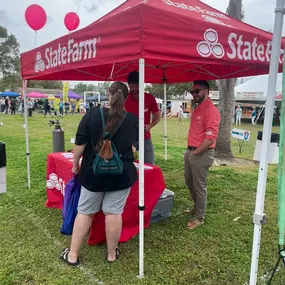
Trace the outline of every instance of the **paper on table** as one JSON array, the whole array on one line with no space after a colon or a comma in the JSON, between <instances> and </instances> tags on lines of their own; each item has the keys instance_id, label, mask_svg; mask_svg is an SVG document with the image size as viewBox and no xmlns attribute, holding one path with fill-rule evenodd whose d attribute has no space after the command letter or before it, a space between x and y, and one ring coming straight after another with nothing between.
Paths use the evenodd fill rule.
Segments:
<instances>
[{"instance_id":1,"label":"paper on table","mask_svg":"<svg viewBox=\"0 0 285 285\"><path fill-rule=\"evenodd\" d=\"M73 153L62 153L62 157L63 156L67 159L73 159L74 156Z\"/></svg>"},{"instance_id":2,"label":"paper on table","mask_svg":"<svg viewBox=\"0 0 285 285\"><path fill-rule=\"evenodd\" d=\"M144 165L144 169L149 169L147 170L153 169L153 167L146 165ZM134 165L135 165L138 170L139 168L139 164L135 162L134 161Z\"/></svg>"}]
</instances>

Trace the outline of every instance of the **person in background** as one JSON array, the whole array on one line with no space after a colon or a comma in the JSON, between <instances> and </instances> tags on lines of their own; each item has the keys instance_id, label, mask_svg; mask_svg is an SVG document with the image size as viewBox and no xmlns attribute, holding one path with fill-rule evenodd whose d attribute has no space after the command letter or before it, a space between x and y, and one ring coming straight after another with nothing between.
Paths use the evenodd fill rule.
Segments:
<instances>
[{"instance_id":1,"label":"person in background","mask_svg":"<svg viewBox=\"0 0 285 285\"><path fill-rule=\"evenodd\" d=\"M179 110L178 117L178 121L182 123L184 118L184 113L183 106L181 105Z\"/></svg>"},{"instance_id":2,"label":"person in background","mask_svg":"<svg viewBox=\"0 0 285 285\"><path fill-rule=\"evenodd\" d=\"M71 112L73 116L76 110L76 104L74 100L71 104Z\"/></svg>"},{"instance_id":3,"label":"person in background","mask_svg":"<svg viewBox=\"0 0 285 285\"><path fill-rule=\"evenodd\" d=\"M254 107L251 114L251 119L252 125L255 125L256 124L255 119L256 121L257 111L255 107Z\"/></svg>"},{"instance_id":4,"label":"person in background","mask_svg":"<svg viewBox=\"0 0 285 285\"><path fill-rule=\"evenodd\" d=\"M236 125L241 125L242 113L243 111L240 105L239 104L235 112L236 114Z\"/></svg>"},{"instance_id":5,"label":"person in background","mask_svg":"<svg viewBox=\"0 0 285 285\"><path fill-rule=\"evenodd\" d=\"M59 108L59 112L62 117L63 115L64 103L62 98L61 100L60 98Z\"/></svg>"},{"instance_id":6,"label":"person in background","mask_svg":"<svg viewBox=\"0 0 285 285\"><path fill-rule=\"evenodd\" d=\"M32 100L28 98L27 101L26 105L27 105L28 112L28 116L31 117L32 117L34 104Z\"/></svg>"},{"instance_id":7,"label":"person in background","mask_svg":"<svg viewBox=\"0 0 285 285\"><path fill-rule=\"evenodd\" d=\"M3 113L5 109L5 99L2 97L0 97L0 112Z\"/></svg>"},{"instance_id":8,"label":"person in background","mask_svg":"<svg viewBox=\"0 0 285 285\"><path fill-rule=\"evenodd\" d=\"M82 100L80 100L79 107L79 111L82 116L84 113L84 104Z\"/></svg>"},{"instance_id":9,"label":"person in background","mask_svg":"<svg viewBox=\"0 0 285 285\"><path fill-rule=\"evenodd\" d=\"M16 107L16 100L13 98L11 101L11 115L15 115Z\"/></svg>"},{"instance_id":10,"label":"person in background","mask_svg":"<svg viewBox=\"0 0 285 285\"><path fill-rule=\"evenodd\" d=\"M188 223L188 228L192 230L204 223L207 201L207 177L209 168L211 167L214 161L214 150L218 133L220 121L220 116L218 108L214 106L209 97L209 83L203 79L195 81L191 92L194 102L198 105L192 113L190 126L188 134L188 147L185 154L184 161L184 171L185 181L190 191L191 197L194 203L194 208L185 210L185 213L189 213L192 217Z\"/></svg>"},{"instance_id":11,"label":"person in background","mask_svg":"<svg viewBox=\"0 0 285 285\"><path fill-rule=\"evenodd\" d=\"M144 151L145 149L144 158L144 162L150 164L154 164L154 150L151 138L151 129L160 122L161 115L157 103L153 95L148 93L144 93L145 99L145 112L144 117L145 133L144 137L145 141ZM131 113L138 117L139 117L139 72L133 70L128 77L128 83L130 91L127 99L125 103L125 107L126 111ZM139 143L137 141L134 146L138 152L139 147Z\"/></svg>"},{"instance_id":12,"label":"person in background","mask_svg":"<svg viewBox=\"0 0 285 285\"><path fill-rule=\"evenodd\" d=\"M131 188L137 179L137 170L133 163L134 159L132 148L133 143L138 140L138 119L130 113L126 113L124 109L124 102L128 95L128 89L126 85L120 82L114 82L109 89L109 99L111 108L107 109L103 108L103 111L106 122L106 126L103 131L102 125L100 107L95 107L85 114L81 121L77 130L72 173L76 175L79 173L79 181L82 186L78 206L78 213L74 225L72 236L71 247L64 250L61 255L61 259L68 264L74 266L79 264L78 256L80 248L91 226L94 214L98 213L102 209L105 216L105 226L107 246L107 251L106 258L107 262L112 263L116 261L121 253L118 244L122 228L122 214ZM97 176L93 173L92 166L94 158L94 146L99 146L102 142L102 134L107 132L112 134L119 125L119 127L113 137L112 141L116 147L123 163L123 173L115 175ZM83 157L81 167L79 172L79 162L82 155Z\"/></svg>"},{"instance_id":13,"label":"person in background","mask_svg":"<svg viewBox=\"0 0 285 285\"><path fill-rule=\"evenodd\" d=\"M86 101L84 108L85 106L85 112L88 112L90 108L90 104L87 102Z\"/></svg>"},{"instance_id":14,"label":"person in background","mask_svg":"<svg viewBox=\"0 0 285 285\"><path fill-rule=\"evenodd\" d=\"M39 100L38 99L34 101L34 105L33 109L34 113L37 113L39 108Z\"/></svg>"},{"instance_id":15,"label":"person in background","mask_svg":"<svg viewBox=\"0 0 285 285\"><path fill-rule=\"evenodd\" d=\"M50 112L51 107L48 99L47 98L44 104L44 117L46 117L47 113L49 113L51 117L51 110Z\"/></svg>"},{"instance_id":16,"label":"person in background","mask_svg":"<svg viewBox=\"0 0 285 285\"><path fill-rule=\"evenodd\" d=\"M70 106L70 98L68 101L64 103L65 109L65 115L68 115L69 114Z\"/></svg>"},{"instance_id":17,"label":"person in background","mask_svg":"<svg viewBox=\"0 0 285 285\"><path fill-rule=\"evenodd\" d=\"M6 97L5 100L5 105L4 114L8 114L9 110L9 97Z\"/></svg>"}]
</instances>

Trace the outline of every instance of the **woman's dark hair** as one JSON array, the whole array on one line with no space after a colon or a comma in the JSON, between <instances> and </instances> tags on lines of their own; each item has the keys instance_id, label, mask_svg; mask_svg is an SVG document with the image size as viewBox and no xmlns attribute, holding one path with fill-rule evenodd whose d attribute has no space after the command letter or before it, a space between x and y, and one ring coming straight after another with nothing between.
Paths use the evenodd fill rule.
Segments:
<instances>
[{"instance_id":1,"label":"woman's dark hair","mask_svg":"<svg viewBox=\"0 0 285 285\"><path fill-rule=\"evenodd\" d=\"M124 83L120 82L113 82L109 88L110 104L111 109L110 107L108 118L104 132L107 132L111 134L118 126L121 122L125 114L124 105L126 97L127 99L128 93L128 89L127 87Z\"/></svg>"}]
</instances>

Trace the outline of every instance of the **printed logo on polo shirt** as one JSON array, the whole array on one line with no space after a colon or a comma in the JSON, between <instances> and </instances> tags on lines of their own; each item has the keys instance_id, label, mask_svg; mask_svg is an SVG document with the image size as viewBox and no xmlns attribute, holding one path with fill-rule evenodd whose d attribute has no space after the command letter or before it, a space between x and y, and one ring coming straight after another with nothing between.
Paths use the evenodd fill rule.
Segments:
<instances>
[{"instance_id":1,"label":"printed logo on polo shirt","mask_svg":"<svg viewBox=\"0 0 285 285\"><path fill-rule=\"evenodd\" d=\"M216 31L212 29L207 29L204 34L204 37L205 41L203 41L199 42L197 46L197 50L200 55L204 57L208 57L212 55L216 57L217 58L222 58L224 55L225 54L223 46L219 43L218 42L218 35Z\"/></svg>"}]
</instances>

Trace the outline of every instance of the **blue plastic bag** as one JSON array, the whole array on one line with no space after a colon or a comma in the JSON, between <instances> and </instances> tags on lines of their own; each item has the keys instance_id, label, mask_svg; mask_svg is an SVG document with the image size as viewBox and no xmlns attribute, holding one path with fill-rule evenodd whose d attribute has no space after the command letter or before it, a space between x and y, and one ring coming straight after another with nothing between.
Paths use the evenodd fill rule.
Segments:
<instances>
[{"instance_id":1,"label":"blue plastic bag","mask_svg":"<svg viewBox=\"0 0 285 285\"><path fill-rule=\"evenodd\" d=\"M64 198L62 211L63 223L60 229L61 234L66 235L72 235L74 222L77 214L78 201L79 201L81 186L77 178L73 177L66 185L65 190L65 194Z\"/></svg>"}]
</instances>

